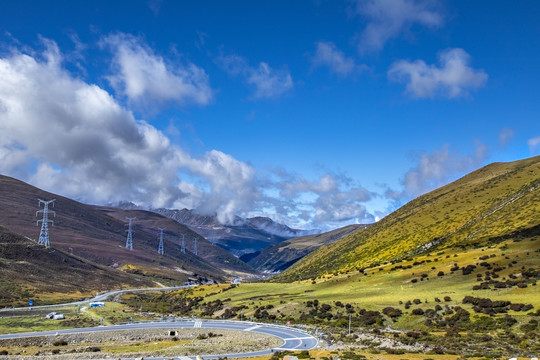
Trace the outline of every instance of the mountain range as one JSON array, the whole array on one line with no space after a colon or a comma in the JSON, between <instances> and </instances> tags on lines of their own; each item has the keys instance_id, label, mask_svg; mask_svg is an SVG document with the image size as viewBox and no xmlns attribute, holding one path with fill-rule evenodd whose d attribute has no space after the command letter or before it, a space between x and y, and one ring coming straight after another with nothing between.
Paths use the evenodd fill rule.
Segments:
<instances>
[{"instance_id":1,"label":"mountain range","mask_svg":"<svg viewBox=\"0 0 540 360\"><path fill-rule=\"evenodd\" d=\"M256 252L275 244L291 238L308 235L321 232L318 230L303 230L293 229L285 225L278 223L267 217L262 217L244 218L236 216L231 224L224 224L219 221L216 215L204 215L198 214L193 210L184 209L180 210L158 209L153 209L153 211L185 225L210 241L224 248L236 256L241 256L247 254Z\"/></svg>"},{"instance_id":2,"label":"mountain range","mask_svg":"<svg viewBox=\"0 0 540 360\"><path fill-rule=\"evenodd\" d=\"M241 256L240 259L262 272L277 273L286 269L308 254L322 247L333 243L348 235L365 228L370 225L358 224L353 224L324 233L303 236L286 240L265 248L257 252Z\"/></svg>"}]
</instances>

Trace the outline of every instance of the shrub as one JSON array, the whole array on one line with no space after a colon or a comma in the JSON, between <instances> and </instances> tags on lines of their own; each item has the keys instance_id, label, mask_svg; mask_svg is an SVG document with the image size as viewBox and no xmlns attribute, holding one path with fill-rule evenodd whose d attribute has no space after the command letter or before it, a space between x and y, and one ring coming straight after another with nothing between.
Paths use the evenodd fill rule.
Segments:
<instances>
[{"instance_id":1,"label":"shrub","mask_svg":"<svg viewBox=\"0 0 540 360\"><path fill-rule=\"evenodd\" d=\"M413 315L424 315L424 311L421 309L419 308L415 308L417 309L413 309L412 312Z\"/></svg>"},{"instance_id":2,"label":"shrub","mask_svg":"<svg viewBox=\"0 0 540 360\"><path fill-rule=\"evenodd\" d=\"M497 319L498 324L502 327L504 328L508 328L512 326L516 323L517 323L517 320L508 315L505 315L503 318Z\"/></svg>"},{"instance_id":3,"label":"shrub","mask_svg":"<svg viewBox=\"0 0 540 360\"><path fill-rule=\"evenodd\" d=\"M328 312L331 308L332 307L328 304L323 303L322 305L321 303L320 311L323 312Z\"/></svg>"},{"instance_id":4,"label":"shrub","mask_svg":"<svg viewBox=\"0 0 540 360\"><path fill-rule=\"evenodd\" d=\"M402 315L402 311L399 309L391 307L387 307L383 309L383 314L384 314L394 319L399 317Z\"/></svg>"},{"instance_id":5,"label":"shrub","mask_svg":"<svg viewBox=\"0 0 540 360\"><path fill-rule=\"evenodd\" d=\"M531 332L536 331L536 330L538 327L538 320L534 319L531 319L528 323L520 326L520 330L524 332Z\"/></svg>"}]
</instances>

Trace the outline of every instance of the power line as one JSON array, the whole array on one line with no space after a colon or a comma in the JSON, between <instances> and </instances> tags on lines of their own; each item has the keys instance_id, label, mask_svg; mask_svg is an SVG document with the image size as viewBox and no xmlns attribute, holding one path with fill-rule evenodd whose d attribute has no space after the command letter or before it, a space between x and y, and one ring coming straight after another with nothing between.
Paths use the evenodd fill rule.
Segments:
<instances>
[{"instance_id":1,"label":"power line","mask_svg":"<svg viewBox=\"0 0 540 360\"><path fill-rule=\"evenodd\" d=\"M129 221L128 225L127 234L126 244L125 247L130 250L133 250L133 240L132 221L137 219L135 218L137 217L129 218L131 217L125 217L127 218L125 219Z\"/></svg>"},{"instance_id":2,"label":"power line","mask_svg":"<svg viewBox=\"0 0 540 360\"><path fill-rule=\"evenodd\" d=\"M39 245L43 245L47 248L51 247L50 246L49 237L48 225L49 221L54 226L54 221L48 219L48 214L51 213L55 216L55 212L48 209L50 203L54 208L54 203L55 199L47 201L40 199L38 199L38 207L41 207L42 202L45 207L41 210L36 211L36 217L38 213L42 213L44 217L40 220L37 220L36 224L42 223L41 229L38 242Z\"/></svg>"}]
</instances>

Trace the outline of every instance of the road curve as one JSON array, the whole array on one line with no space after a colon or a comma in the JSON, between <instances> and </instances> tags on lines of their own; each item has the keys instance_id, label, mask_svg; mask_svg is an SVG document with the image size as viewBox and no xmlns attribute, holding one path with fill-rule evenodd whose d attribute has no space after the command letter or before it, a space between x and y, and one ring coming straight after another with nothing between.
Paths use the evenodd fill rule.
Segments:
<instances>
[{"instance_id":1,"label":"road curve","mask_svg":"<svg viewBox=\"0 0 540 360\"><path fill-rule=\"evenodd\" d=\"M87 328L67 329L49 331L24 333L0 335L0 339L8 339L39 336L48 336L108 331L138 330L143 329L173 329L192 328L219 329L243 331L249 331L277 337L283 341L282 345L277 348L245 353L219 354L212 354L200 355L205 359L214 359L219 357L238 358L268 355L275 351L282 351L286 350L291 351L309 350L316 347L318 343L317 339L304 331L290 327L250 322L221 320L183 319L177 319L173 321L168 321L141 323L135 323ZM147 357L145 359L157 360L180 359L186 359L186 356L174 357L169 356L167 357L155 357L151 358ZM126 358L122 360L136 360L132 358Z\"/></svg>"},{"instance_id":2,"label":"road curve","mask_svg":"<svg viewBox=\"0 0 540 360\"><path fill-rule=\"evenodd\" d=\"M68 303L46 305L18 307L14 308L4 308L0 309L0 312L20 311L24 310L35 309L45 309L61 307L82 305L90 303L90 302L103 301L112 296L128 293L150 292L171 291L193 287L198 285L182 285L180 286L168 287L150 288L128 289L119 290L115 290L100 294L97 294L94 298Z\"/></svg>"}]
</instances>

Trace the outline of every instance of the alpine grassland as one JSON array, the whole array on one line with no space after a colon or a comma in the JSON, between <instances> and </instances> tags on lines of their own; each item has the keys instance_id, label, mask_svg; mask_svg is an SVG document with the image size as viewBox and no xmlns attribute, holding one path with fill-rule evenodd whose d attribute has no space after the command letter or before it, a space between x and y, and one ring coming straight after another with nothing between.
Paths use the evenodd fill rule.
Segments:
<instances>
[{"instance_id":1,"label":"alpine grassland","mask_svg":"<svg viewBox=\"0 0 540 360\"><path fill-rule=\"evenodd\" d=\"M310 254L273 279L277 282L284 282L312 278L320 275L355 270L389 261L397 261L435 249L472 248L500 242L505 239L529 239L540 235L540 156L509 163L494 163L476 171L452 183L417 198L366 229L355 233L335 243Z\"/></svg>"}]
</instances>

